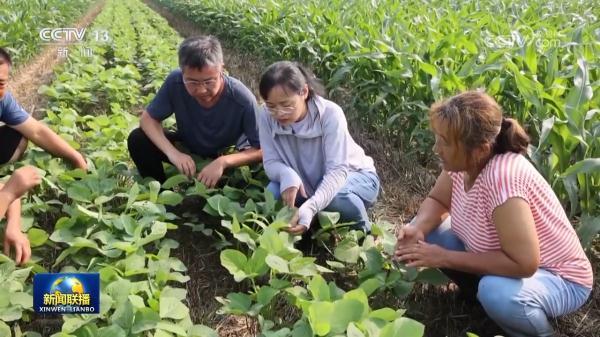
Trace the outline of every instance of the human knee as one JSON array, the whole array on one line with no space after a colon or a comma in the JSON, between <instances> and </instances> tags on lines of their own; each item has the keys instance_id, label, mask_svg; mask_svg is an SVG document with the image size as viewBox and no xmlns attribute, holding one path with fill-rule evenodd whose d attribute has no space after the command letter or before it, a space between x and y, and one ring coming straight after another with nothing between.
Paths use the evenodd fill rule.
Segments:
<instances>
[{"instance_id":1,"label":"human knee","mask_svg":"<svg viewBox=\"0 0 600 337\"><path fill-rule=\"evenodd\" d=\"M277 200L281 198L280 188L280 184L276 182L270 181L266 188L269 192L271 192L275 200Z\"/></svg>"},{"instance_id":2,"label":"human knee","mask_svg":"<svg viewBox=\"0 0 600 337\"><path fill-rule=\"evenodd\" d=\"M506 309L514 300L519 288L518 284L520 280L499 276L490 275L482 277L479 283L477 297L479 301L486 310L497 308L502 308Z\"/></svg>"},{"instance_id":3,"label":"human knee","mask_svg":"<svg viewBox=\"0 0 600 337\"><path fill-rule=\"evenodd\" d=\"M128 148L130 149L135 147L142 142L144 142L147 138L146 134L144 132L141 128L137 128L133 130L132 130L129 135L127 140L128 144Z\"/></svg>"}]
</instances>

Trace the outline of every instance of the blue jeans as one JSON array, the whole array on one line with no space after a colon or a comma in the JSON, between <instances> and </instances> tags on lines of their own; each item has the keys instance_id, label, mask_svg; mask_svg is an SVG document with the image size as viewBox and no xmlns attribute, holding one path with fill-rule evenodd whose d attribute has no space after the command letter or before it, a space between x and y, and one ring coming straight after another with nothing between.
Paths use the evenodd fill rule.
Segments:
<instances>
[{"instance_id":1,"label":"blue jeans","mask_svg":"<svg viewBox=\"0 0 600 337\"><path fill-rule=\"evenodd\" d=\"M491 275L482 275L477 288L477 298L490 318L494 320L503 330L511 336L553 336L553 329L547 317L555 317L570 313L580 308L586 302L592 290L580 284L571 282L547 270L540 268L533 276L521 279ZM465 251L464 245L450 228L450 216L440 226L426 237L426 241L443 247L450 250Z\"/></svg>"},{"instance_id":2,"label":"blue jeans","mask_svg":"<svg viewBox=\"0 0 600 337\"><path fill-rule=\"evenodd\" d=\"M346 183L324 210L332 212L340 212L340 222L355 222L354 228L368 232L370 231L371 224L368 217L367 210L375 203L379 193L380 186L380 182L376 172L358 171L356 172L349 172ZM274 195L275 199L281 199L279 182L270 182L266 188ZM299 193L296 199L296 206L299 207L305 200Z\"/></svg>"}]
</instances>

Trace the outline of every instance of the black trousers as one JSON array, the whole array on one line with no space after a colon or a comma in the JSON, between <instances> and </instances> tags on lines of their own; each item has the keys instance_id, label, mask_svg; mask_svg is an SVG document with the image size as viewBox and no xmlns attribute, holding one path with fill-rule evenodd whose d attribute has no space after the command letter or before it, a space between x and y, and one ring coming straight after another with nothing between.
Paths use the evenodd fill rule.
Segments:
<instances>
[{"instance_id":1,"label":"black trousers","mask_svg":"<svg viewBox=\"0 0 600 337\"><path fill-rule=\"evenodd\" d=\"M0 126L0 164L6 164L13 156L17 150L20 143L23 138L22 134L7 125Z\"/></svg>"},{"instance_id":2,"label":"black trousers","mask_svg":"<svg viewBox=\"0 0 600 337\"><path fill-rule=\"evenodd\" d=\"M136 128L129 134L127 142L130 155L142 177L151 177L162 183L166 180L166 178L163 166L163 162L170 163L168 158L150 139L141 128ZM166 138L172 143L180 142L180 138L176 132L169 131L164 131Z\"/></svg>"}]
</instances>

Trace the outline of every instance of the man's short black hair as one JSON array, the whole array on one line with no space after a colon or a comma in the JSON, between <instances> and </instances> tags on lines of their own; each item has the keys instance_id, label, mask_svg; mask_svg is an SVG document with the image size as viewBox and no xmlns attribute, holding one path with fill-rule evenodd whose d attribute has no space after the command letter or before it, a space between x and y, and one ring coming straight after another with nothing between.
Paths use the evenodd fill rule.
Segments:
<instances>
[{"instance_id":1,"label":"man's short black hair","mask_svg":"<svg viewBox=\"0 0 600 337\"><path fill-rule=\"evenodd\" d=\"M0 64L6 63L10 66L12 65L12 61L9 53L5 49L0 47Z\"/></svg>"},{"instance_id":2,"label":"man's short black hair","mask_svg":"<svg viewBox=\"0 0 600 337\"><path fill-rule=\"evenodd\" d=\"M210 36L196 36L185 39L181 44L178 51L180 69L182 69L187 66L192 68L201 69L205 66L220 66L223 62L223 58L222 49L219 41L216 37L208 35Z\"/></svg>"}]
</instances>

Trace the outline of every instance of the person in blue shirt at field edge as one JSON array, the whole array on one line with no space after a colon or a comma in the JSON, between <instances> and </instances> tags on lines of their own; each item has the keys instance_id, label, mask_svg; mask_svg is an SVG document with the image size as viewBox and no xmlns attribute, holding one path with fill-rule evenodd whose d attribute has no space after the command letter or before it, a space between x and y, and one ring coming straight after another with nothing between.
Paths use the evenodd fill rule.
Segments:
<instances>
[{"instance_id":1,"label":"person in blue shirt at field edge","mask_svg":"<svg viewBox=\"0 0 600 337\"><path fill-rule=\"evenodd\" d=\"M53 131L43 123L30 116L16 101L12 94L7 89L12 62L9 53L4 49L0 47L0 120L3 124L0 128L0 165L17 161L23 154L27 146L28 140L53 154L71 161L74 167L87 170L87 164L84 157ZM6 185L0 191L0 220L6 216L7 223L3 242L4 254L9 256L11 247L15 249L15 261L19 264L27 262L31 255L30 245L26 235L21 232L21 211L20 198L22 194L39 182L39 175L34 167L26 167L15 171Z\"/></svg>"},{"instance_id":2,"label":"person in blue shirt at field edge","mask_svg":"<svg viewBox=\"0 0 600 337\"><path fill-rule=\"evenodd\" d=\"M260 162L262 155L260 148L255 116L258 108L256 99L249 89L238 80L223 73L224 66L221 45L215 37L209 36L188 37L179 47L178 55L180 68L170 73L155 97L142 114L139 128L133 130L128 139L128 150L141 176L153 178L162 183L166 180L162 162L168 162L174 165L179 172L189 177L195 177L208 187L214 187L223 175L225 169ZM194 161L189 153L215 159L198 172ZM174 113L178 131L168 131L163 128L162 121ZM236 144L237 152L221 156L224 150Z\"/></svg>"},{"instance_id":3,"label":"person in blue shirt at field edge","mask_svg":"<svg viewBox=\"0 0 600 337\"><path fill-rule=\"evenodd\" d=\"M266 109L260 112L258 120L261 145L263 150L263 162L266 173L271 182L267 187L277 199L281 198L284 204L290 207L299 207L287 230L291 233L299 235L307 232L315 215L322 210L340 213L342 222L354 222L354 228L368 232L371 226L366 210L375 203L379 192L380 182L373 161L353 139L348 131L347 122L342 109L335 103L322 97L322 87L315 77L300 65L287 61L282 61L273 64L266 69L261 78L259 86L260 94L266 103Z\"/></svg>"}]
</instances>

